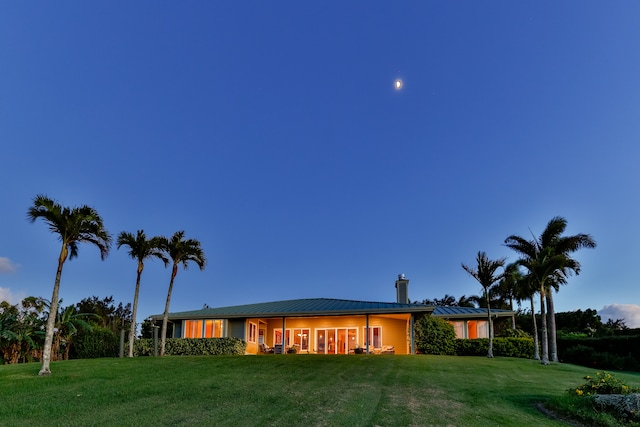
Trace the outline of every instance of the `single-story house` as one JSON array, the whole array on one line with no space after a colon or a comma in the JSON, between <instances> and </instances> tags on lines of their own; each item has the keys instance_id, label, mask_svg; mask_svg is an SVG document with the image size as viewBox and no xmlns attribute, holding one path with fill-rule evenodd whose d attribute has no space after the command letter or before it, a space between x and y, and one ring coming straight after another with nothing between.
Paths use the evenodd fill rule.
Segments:
<instances>
[{"instance_id":1,"label":"single-story house","mask_svg":"<svg viewBox=\"0 0 640 427\"><path fill-rule=\"evenodd\" d=\"M413 328L415 319L425 315L432 315L444 318L453 324L458 338L477 338L488 337L486 309L455 307L440 307L411 303L408 299L408 280L401 274L395 284L397 302L374 302L320 298L289 300L170 313L169 320L173 325L173 338L202 338L237 337L247 342L246 353L251 354L266 352L286 353L285 349L294 348L299 353L344 354L363 352L376 353L413 354L415 350ZM492 310L493 317L511 317L515 313L505 310ZM156 322L162 322L162 315L156 315L151 318Z\"/></svg>"}]
</instances>

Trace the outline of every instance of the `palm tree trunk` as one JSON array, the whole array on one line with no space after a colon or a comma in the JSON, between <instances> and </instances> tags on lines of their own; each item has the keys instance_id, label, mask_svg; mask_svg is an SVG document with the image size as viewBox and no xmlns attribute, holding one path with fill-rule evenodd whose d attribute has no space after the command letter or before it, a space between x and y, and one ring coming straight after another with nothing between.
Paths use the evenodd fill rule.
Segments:
<instances>
[{"instance_id":1,"label":"palm tree trunk","mask_svg":"<svg viewBox=\"0 0 640 427\"><path fill-rule=\"evenodd\" d=\"M512 326L512 330L516 330L516 323L515 316L512 315L511 320ZM513 298L514 297L510 296L510 310L513 311Z\"/></svg>"},{"instance_id":2,"label":"palm tree trunk","mask_svg":"<svg viewBox=\"0 0 640 427\"><path fill-rule=\"evenodd\" d=\"M69 336L66 341L66 343L64 355L64 360L69 360L69 357L71 345L71 336Z\"/></svg>"},{"instance_id":3,"label":"palm tree trunk","mask_svg":"<svg viewBox=\"0 0 640 427\"><path fill-rule=\"evenodd\" d=\"M534 350L534 357L533 355L534 360L540 360L539 347L539 343L537 325L535 314L534 300L533 295L532 295L530 299L531 304L532 324L533 328Z\"/></svg>"},{"instance_id":4,"label":"palm tree trunk","mask_svg":"<svg viewBox=\"0 0 640 427\"><path fill-rule=\"evenodd\" d=\"M556 331L555 312L553 298L552 294L553 290L551 287L548 290L546 298L547 304L547 312L549 327L549 348L551 360L553 362L559 362L557 347Z\"/></svg>"},{"instance_id":5,"label":"palm tree trunk","mask_svg":"<svg viewBox=\"0 0 640 427\"><path fill-rule=\"evenodd\" d=\"M164 356L165 351L166 337L167 328L168 322L168 316L172 291L174 280L177 274L178 270L178 266L174 261L171 278L168 291L167 296L163 318L163 321L161 331L161 337L160 356Z\"/></svg>"},{"instance_id":6,"label":"palm tree trunk","mask_svg":"<svg viewBox=\"0 0 640 427\"><path fill-rule=\"evenodd\" d=\"M138 302L140 284L141 276L144 266L142 263L139 263L137 273L137 277L134 295L133 305L132 312L132 322L129 335L129 344L128 357L133 358L133 351L134 343L136 328L136 318Z\"/></svg>"},{"instance_id":7,"label":"palm tree trunk","mask_svg":"<svg viewBox=\"0 0 640 427\"><path fill-rule=\"evenodd\" d=\"M541 312L541 345L542 349L541 362L544 366L549 364L548 347L547 326L547 322L545 310L545 291L543 285L540 290L540 294L541 306L540 310Z\"/></svg>"},{"instance_id":8,"label":"palm tree trunk","mask_svg":"<svg viewBox=\"0 0 640 427\"><path fill-rule=\"evenodd\" d=\"M491 317L490 304L488 290L485 289L485 293L487 304L487 308L489 335L489 344L487 356L488 358L492 358L494 357L493 352L493 326Z\"/></svg>"},{"instance_id":9,"label":"palm tree trunk","mask_svg":"<svg viewBox=\"0 0 640 427\"><path fill-rule=\"evenodd\" d=\"M67 256L67 247L66 242L63 242L60 254L55 281L50 305L48 318L46 326L45 340L42 357L42 367L38 374L40 376L49 375L51 374L50 367L52 348L55 324L58 308L59 292L60 282L63 266Z\"/></svg>"}]
</instances>

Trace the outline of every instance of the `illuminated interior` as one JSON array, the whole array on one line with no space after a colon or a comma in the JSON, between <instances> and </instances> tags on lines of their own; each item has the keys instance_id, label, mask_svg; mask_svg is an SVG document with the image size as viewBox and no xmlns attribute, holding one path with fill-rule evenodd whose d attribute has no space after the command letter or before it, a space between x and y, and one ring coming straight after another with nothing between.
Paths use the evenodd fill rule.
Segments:
<instances>
[{"instance_id":1,"label":"illuminated interior","mask_svg":"<svg viewBox=\"0 0 640 427\"><path fill-rule=\"evenodd\" d=\"M223 320L184 320L184 338L219 338L223 337Z\"/></svg>"}]
</instances>

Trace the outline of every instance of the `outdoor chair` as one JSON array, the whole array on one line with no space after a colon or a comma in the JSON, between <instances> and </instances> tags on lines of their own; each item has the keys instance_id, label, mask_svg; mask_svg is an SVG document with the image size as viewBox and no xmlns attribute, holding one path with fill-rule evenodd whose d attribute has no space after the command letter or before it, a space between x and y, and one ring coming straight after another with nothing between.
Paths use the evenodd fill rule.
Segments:
<instances>
[{"instance_id":1,"label":"outdoor chair","mask_svg":"<svg viewBox=\"0 0 640 427\"><path fill-rule=\"evenodd\" d=\"M274 349L270 347L269 348L266 344L262 343L259 348L260 353L268 354L273 353L274 353Z\"/></svg>"},{"instance_id":2,"label":"outdoor chair","mask_svg":"<svg viewBox=\"0 0 640 427\"><path fill-rule=\"evenodd\" d=\"M379 354L395 354L395 348L394 346L386 345L382 347Z\"/></svg>"}]
</instances>

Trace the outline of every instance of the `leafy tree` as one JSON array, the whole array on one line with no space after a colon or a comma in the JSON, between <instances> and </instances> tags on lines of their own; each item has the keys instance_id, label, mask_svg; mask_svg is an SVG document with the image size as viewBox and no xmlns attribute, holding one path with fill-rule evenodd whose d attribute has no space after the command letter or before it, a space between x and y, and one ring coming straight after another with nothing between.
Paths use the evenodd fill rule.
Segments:
<instances>
[{"instance_id":1,"label":"leafy tree","mask_svg":"<svg viewBox=\"0 0 640 427\"><path fill-rule=\"evenodd\" d=\"M462 268L479 282L483 288L483 292L487 305L487 314L489 330L489 344L487 357L492 358L493 356L493 337L494 333L493 328L493 324L491 316L491 307L489 293L491 287L502 278L502 274L496 274L498 268L504 267L506 259L502 258L495 260L490 260L484 251L479 251L476 258L476 267L473 268L462 263Z\"/></svg>"},{"instance_id":2,"label":"leafy tree","mask_svg":"<svg viewBox=\"0 0 640 427\"><path fill-rule=\"evenodd\" d=\"M89 243L94 245L99 249L102 260L108 255L111 242L111 236L104 227L102 218L95 209L86 205L72 208L62 206L53 200L43 195L37 195L33 201L33 206L29 208L27 215L32 223L41 217L49 227L50 231L57 234L62 244L58 259L58 263L51 300L51 305L47 322L44 347L42 359L43 363L38 375L51 375L50 364L56 316L58 307L60 282L63 266L68 257L70 260L78 256L78 243Z\"/></svg>"},{"instance_id":3,"label":"leafy tree","mask_svg":"<svg viewBox=\"0 0 640 427\"><path fill-rule=\"evenodd\" d=\"M19 305L12 305L5 301L0 303L0 354L6 363L16 363L29 361L40 348L43 340L44 334L42 330L44 325L44 319L41 317L45 307L42 299L34 297L26 297Z\"/></svg>"},{"instance_id":4,"label":"leafy tree","mask_svg":"<svg viewBox=\"0 0 640 427\"><path fill-rule=\"evenodd\" d=\"M206 259L199 241L194 239L184 239L185 231L178 231L172 236L170 240L164 239L162 247L169 257L173 262L171 277L166 300L161 333L161 342L160 355L163 356L165 351L166 337L170 301L175 278L177 274L180 263L186 271L189 261L196 263L202 271L206 264Z\"/></svg>"},{"instance_id":5,"label":"leafy tree","mask_svg":"<svg viewBox=\"0 0 640 427\"><path fill-rule=\"evenodd\" d=\"M557 332L562 331L566 333L583 334L589 336L593 336L604 327L600 316L598 315L596 310L590 309L580 310L556 313L556 322Z\"/></svg>"},{"instance_id":6,"label":"leafy tree","mask_svg":"<svg viewBox=\"0 0 640 427\"><path fill-rule=\"evenodd\" d=\"M151 317L147 317L141 324L141 333L140 337L144 339L148 339L153 338L153 329L155 326L153 319Z\"/></svg>"},{"instance_id":7,"label":"leafy tree","mask_svg":"<svg viewBox=\"0 0 640 427\"><path fill-rule=\"evenodd\" d=\"M76 311L80 313L95 314L88 320L92 325L109 329L115 334L119 334L121 329L128 329L132 320L131 307L129 303L124 305L120 301L116 307L113 296L105 297L102 299L96 296L91 296L93 297L85 298L76 304Z\"/></svg>"},{"instance_id":8,"label":"leafy tree","mask_svg":"<svg viewBox=\"0 0 640 427\"><path fill-rule=\"evenodd\" d=\"M612 319L608 319L606 323L603 326L603 328L612 331L625 331L630 329L626 324L625 320L623 319L616 319L615 321Z\"/></svg>"},{"instance_id":9,"label":"leafy tree","mask_svg":"<svg viewBox=\"0 0 640 427\"><path fill-rule=\"evenodd\" d=\"M16 338L16 330L18 322L17 308L5 301L0 302L0 355L5 363L11 363L14 345Z\"/></svg>"},{"instance_id":10,"label":"leafy tree","mask_svg":"<svg viewBox=\"0 0 640 427\"><path fill-rule=\"evenodd\" d=\"M570 254L582 248L596 248L596 243L590 235L581 233L573 236L562 236L566 229L567 221L561 217L554 217L549 222L539 237L528 240L516 235L509 236L505 241L506 245L521 255L519 263L527 268L532 279L537 283L540 290L541 306L541 313L544 313L545 303L548 314L549 332L548 337L545 328L547 320L542 315L543 331L543 364L544 362L544 350L547 345L551 353L551 361L558 362L555 314L553 299L553 290L558 290L560 284L566 284L568 277L574 273L578 275L581 267L579 262L570 257Z\"/></svg>"},{"instance_id":11,"label":"leafy tree","mask_svg":"<svg viewBox=\"0 0 640 427\"><path fill-rule=\"evenodd\" d=\"M144 268L144 261L149 258L155 257L163 261L166 268L169 262L162 249L162 243L167 240L160 237L154 237L148 240L143 230L138 230L136 236L128 232L121 232L118 237L117 244L118 249L122 246L126 246L129 248L128 253L130 257L137 261L137 275L133 303L133 307L130 332L129 335L129 344L128 357L133 357L133 350L136 327L136 317L141 276Z\"/></svg>"}]
</instances>

